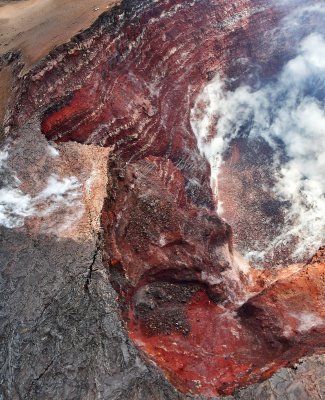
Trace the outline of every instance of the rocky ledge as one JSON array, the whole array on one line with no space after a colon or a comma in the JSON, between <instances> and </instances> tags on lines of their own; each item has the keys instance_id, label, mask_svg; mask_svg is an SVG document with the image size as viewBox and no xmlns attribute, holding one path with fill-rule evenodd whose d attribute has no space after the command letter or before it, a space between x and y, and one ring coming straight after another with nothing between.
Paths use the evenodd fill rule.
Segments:
<instances>
[{"instance_id":1,"label":"rocky ledge","mask_svg":"<svg viewBox=\"0 0 325 400\"><path fill-rule=\"evenodd\" d=\"M273 4L264 0L212 1L198 0L126 1L99 17L93 26L53 51L29 72L23 75L18 54L9 53L2 57L2 69L9 65L16 72L3 126L3 147L0 159L5 176L2 189L6 195L3 209L1 286L3 295L1 347L1 391L4 399L32 398L37 399L180 399L192 396L211 398L235 394L236 398L268 398L298 393L322 396L321 379L312 386L305 377L312 368L321 377L324 365L320 356L295 365L302 357L324 353L325 321L325 265L323 248L311 261L278 269L257 270L245 263L234 247L232 228L218 216L216 202L210 185L211 167L199 149L190 121L190 114L203 87L217 75L226 77L233 86L253 80L257 64L261 79L270 80L295 53L295 47L322 19L315 13L303 29L277 35L283 19L300 3ZM290 366L294 369L280 371L265 384L241 388L268 379L281 368ZM314 8L321 2L309 1ZM278 385L282 377L287 384Z\"/></svg>"}]
</instances>

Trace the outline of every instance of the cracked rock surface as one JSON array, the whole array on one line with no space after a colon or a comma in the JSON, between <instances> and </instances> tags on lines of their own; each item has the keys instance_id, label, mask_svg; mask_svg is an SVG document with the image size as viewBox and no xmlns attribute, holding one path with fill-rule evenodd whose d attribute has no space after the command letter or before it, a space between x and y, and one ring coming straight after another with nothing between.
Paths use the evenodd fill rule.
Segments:
<instances>
[{"instance_id":1,"label":"cracked rock surface","mask_svg":"<svg viewBox=\"0 0 325 400\"><path fill-rule=\"evenodd\" d=\"M92 217L85 222L81 216L75 231L62 229L58 215L52 215L53 223L45 227L41 217L31 215L24 227L12 229L2 227L0 235L0 289L1 293L0 366L0 398L4 400L29 399L37 400L86 399L178 400L193 398L177 392L158 369L144 359L129 339L121 321L116 292L111 285L107 269L103 267L101 250L98 246L98 236L101 237L96 213L94 209L89 212ZM226 399L277 399L323 399L325 394L325 362L320 355L297 364L294 368L281 370L266 382L243 389ZM21 177L29 163L28 143L38 143L34 156L45 157L42 172L50 162L53 168L52 154L45 156L48 144L44 141L39 133L29 131L28 141L24 135L12 146L8 165L23 148L27 151L20 157L20 166L16 163L16 174ZM66 163L65 173L69 175L76 165ZM106 181L94 183L98 191L101 185L108 185ZM82 159L79 152L79 173ZM64 158L63 149L60 158ZM205 399L198 395L196 399ZM58 230L53 234L53 228Z\"/></svg>"},{"instance_id":2,"label":"cracked rock surface","mask_svg":"<svg viewBox=\"0 0 325 400\"><path fill-rule=\"evenodd\" d=\"M25 232L17 233L7 229L1 229L1 246L4 250L1 255L2 275L1 283L2 303L1 316L1 399L153 399L177 398L175 391L170 387L159 373L144 363L130 342L119 320L116 302L116 295L109 282L107 274L103 269L99 254L96 259L88 291L83 290L92 261L93 243L89 242L79 243L73 240L51 240L45 235L30 237Z\"/></svg>"},{"instance_id":3,"label":"cracked rock surface","mask_svg":"<svg viewBox=\"0 0 325 400\"><path fill-rule=\"evenodd\" d=\"M115 292L110 283L107 271L103 266L98 238L100 234L96 211L96 197L87 217L87 210L77 215L74 231L62 225L62 203L54 213L44 223L42 215L31 215L26 225L12 229L1 227L0 236L0 290L1 294L0 359L0 399L7 399L154 399L181 398L156 369L143 361L129 339L120 320ZM15 164L15 171L10 167L8 174L14 173L21 177L30 165L28 149L29 143L38 143L32 157L43 159L33 171L35 180L42 164L42 174L51 166L52 172L55 163L50 152L46 156L48 145L37 132L33 134L27 126L28 138L22 134L21 140L11 145L9 163ZM56 155L65 166L61 173L70 174L74 168L78 168L80 182L84 171L91 175L82 157L82 151L86 150L88 159L92 148L70 150L68 159L77 153L73 164L63 160L64 155ZM101 160L97 151L96 170L106 166L107 150ZM96 188L98 197L101 184L95 178L90 189ZM19 164L13 161L20 154ZM106 190L106 178L101 186ZM25 187L31 192L33 187Z\"/></svg>"},{"instance_id":4,"label":"cracked rock surface","mask_svg":"<svg viewBox=\"0 0 325 400\"><path fill-rule=\"evenodd\" d=\"M260 47L251 46L257 32L264 32L265 26L274 27L282 14L271 9L266 1L237 0L232 7L225 1L183 1L125 0L120 7L101 17L93 27L51 53L24 76L18 53L8 53L0 59L0 110L0 219L0 400L153 400L218 399L224 376L231 396L222 398L229 400L325 399L325 356L315 356L293 363L304 355L324 352L323 302L324 287L324 249L311 261L305 274L301 265L278 277L273 270L259 276L232 275L235 257L231 240L231 229L216 215L210 182L210 166L200 153L189 123L190 107L201 87L217 73L234 74L243 72L233 61L247 56L265 65L266 75L274 73L277 58L287 56L290 40L284 41L278 49L269 47L266 37ZM309 331L300 332L298 320L291 319L286 342L291 353L274 352L269 344L283 342L283 325L290 312L299 310L302 303L308 312L318 304L316 322ZM191 395L187 394L192 389L193 375L182 385L183 368L174 353L185 359L185 367L198 367L201 382L209 375L220 378L217 388L207 379L204 393L198 380ZM238 317L247 318L248 345L234 329L240 325ZM197 313L208 310L202 345ZM243 301L243 289L250 290L250 277L256 284L252 291L259 294ZM273 375L269 380L240 389L244 385ZM213 364L208 364L202 350L212 354ZM234 346L221 354L220 344ZM180 341L175 353L171 351L174 339ZM277 370L284 365L289 365L286 355L290 355L291 368ZM257 362L253 372L245 360ZM267 350L269 355L268 366L263 362ZM186 42L192 51L186 52L182 47ZM238 299L244 303L239 315ZM258 279L268 283L259 288ZM316 287L319 291L316 298L312 292Z\"/></svg>"}]
</instances>

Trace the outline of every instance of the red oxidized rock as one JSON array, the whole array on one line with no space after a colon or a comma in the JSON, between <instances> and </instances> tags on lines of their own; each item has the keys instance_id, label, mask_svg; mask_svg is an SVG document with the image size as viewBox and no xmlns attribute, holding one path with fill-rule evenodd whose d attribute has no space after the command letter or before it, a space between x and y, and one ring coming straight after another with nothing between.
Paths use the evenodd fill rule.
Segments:
<instances>
[{"instance_id":1,"label":"red oxidized rock","mask_svg":"<svg viewBox=\"0 0 325 400\"><path fill-rule=\"evenodd\" d=\"M232 248L231 228L217 216L210 186L210 167L199 151L190 124L190 111L202 86L217 73L237 83L249 79L252 64L262 68L261 77L272 77L293 53L293 42L298 43L300 38L295 36L270 46L270 38L285 11L271 7L267 0L238 0L184 1L174 0L151 2L143 1L124 1L122 6L100 19L92 29L76 38L70 45L61 47L31 73L18 97L9 122L11 127L22 127L31 117L40 116L42 133L49 139L59 142L71 141L111 147L114 154L109 169L112 179L112 188L103 210L102 221L104 236L105 262L119 296L124 319L135 343L162 368L176 386L183 391L209 395L231 393L235 388L265 379L279 368L297 360L301 356L324 350L324 262L318 257L313 264L286 276L253 272L247 275L237 267L239 263ZM229 195L229 202L236 210L243 200L235 190L238 200ZM244 222L240 227L240 234L246 235L249 228ZM239 146L234 152L234 159L239 163L241 154ZM303 31L308 32L310 24L305 24Z\"/></svg>"},{"instance_id":2,"label":"red oxidized rock","mask_svg":"<svg viewBox=\"0 0 325 400\"><path fill-rule=\"evenodd\" d=\"M105 236L106 253L110 264L127 278L127 284L123 290L130 286L132 294L135 289L148 283L160 280L170 282L180 282L184 281L208 287L211 295L225 299L229 298L226 282L221 280L222 273L231 268L232 262L231 233L230 227L208 209L195 206L186 195L184 177L171 161L151 156L137 162L118 167L111 164L114 181L114 193L111 193L105 208L109 211L104 214L103 223L106 231Z\"/></svg>"},{"instance_id":3,"label":"red oxidized rock","mask_svg":"<svg viewBox=\"0 0 325 400\"><path fill-rule=\"evenodd\" d=\"M111 166L114 190L106 204L103 220L105 239L106 260L110 266L112 280L121 297L124 313L131 337L155 362L162 367L176 386L183 390L207 395L232 393L235 388L266 378L279 368L287 365L323 346L324 342L325 310L321 297L324 292L324 263L314 264L303 269L297 267L288 277L272 278L275 283L239 307L237 302L245 296L249 290L248 277L239 272L235 280L235 258L232 252L230 228L210 211L196 206L186 197L182 173L169 161L155 157L148 157L135 163L118 165L113 159Z\"/></svg>"},{"instance_id":4,"label":"red oxidized rock","mask_svg":"<svg viewBox=\"0 0 325 400\"><path fill-rule=\"evenodd\" d=\"M201 289L195 287L185 300L178 295L180 288L176 290L177 298L187 303L182 310L182 317L186 322L186 334L177 331L149 332L136 310L137 303L129 315L130 320L128 324L131 336L137 344L159 364L174 383L183 390L207 395L232 393L235 388L256 382L271 376L277 369L292 364L303 356L324 351L325 338L325 308L323 300L325 289L325 263L319 263L316 267L312 264L289 278L277 281L269 288L250 300L239 308L230 304L225 305L217 304ZM172 302L166 298L166 309L170 309ZM152 302L149 307L155 307L158 302ZM156 314L150 310L146 315ZM156 317L154 321L163 322ZM184 286L180 285L184 291Z\"/></svg>"}]
</instances>

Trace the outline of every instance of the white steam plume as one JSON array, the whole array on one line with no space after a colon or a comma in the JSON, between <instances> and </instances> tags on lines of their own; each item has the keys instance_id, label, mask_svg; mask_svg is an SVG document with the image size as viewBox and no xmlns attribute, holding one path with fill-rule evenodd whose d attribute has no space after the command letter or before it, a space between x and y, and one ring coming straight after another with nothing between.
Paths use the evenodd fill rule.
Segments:
<instances>
[{"instance_id":1,"label":"white steam plume","mask_svg":"<svg viewBox=\"0 0 325 400\"><path fill-rule=\"evenodd\" d=\"M44 189L35 195L24 192L20 189L21 183L14 172L7 166L8 153L9 149L6 148L0 152L0 225L10 228L16 228L24 225L25 218L30 217L45 217L60 209L72 208L76 209L79 204L78 200L81 196L80 187L81 186L76 177L73 176L61 178L54 174L50 175L46 180Z\"/></svg>"},{"instance_id":2,"label":"white steam plume","mask_svg":"<svg viewBox=\"0 0 325 400\"><path fill-rule=\"evenodd\" d=\"M243 133L253 140L260 136L274 149L273 168L276 181L273 191L278 199L290 202L291 206L285 215L286 225L281 234L271 243L270 247L289 242L294 238L299 239L293 251L293 258L298 261L310 254L324 243L325 235L325 40L323 36L315 33L310 35L301 42L297 56L286 64L275 81L266 83L256 90L248 86L242 86L233 91L227 91L224 83L217 77L206 86L199 97L191 114L191 122L192 128L197 137L199 148L211 163L212 169L212 186L217 188L217 181L224 154L232 139ZM288 159L282 163L277 155L279 142L284 149ZM261 249L261 258L268 250Z\"/></svg>"}]
</instances>

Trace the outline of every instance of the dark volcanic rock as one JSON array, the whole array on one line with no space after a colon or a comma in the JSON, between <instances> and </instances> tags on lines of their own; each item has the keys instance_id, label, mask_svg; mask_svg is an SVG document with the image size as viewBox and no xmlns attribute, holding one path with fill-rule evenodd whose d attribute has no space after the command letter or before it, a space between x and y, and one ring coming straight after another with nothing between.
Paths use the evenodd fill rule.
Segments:
<instances>
[{"instance_id":1,"label":"dark volcanic rock","mask_svg":"<svg viewBox=\"0 0 325 400\"><path fill-rule=\"evenodd\" d=\"M1 387L0 391L2 399L118 399L154 399L180 398L159 372L144 363L130 342L120 322L115 292L111 286L106 270L101 262L100 253L94 255L94 247L92 242L79 243L72 240L56 240L44 235L32 237L6 229L1 229L1 293L2 299L1 318ZM83 290L91 264L95 270L92 274L88 292Z\"/></svg>"},{"instance_id":2,"label":"dark volcanic rock","mask_svg":"<svg viewBox=\"0 0 325 400\"><path fill-rule=\"evenodd\" d=\"M294 370L279 371L269 382L235 392L234 398L280 399L323 396L324 365L321 358L294 366L300 357L324 352L324 262L321 251L307 266L292 266L286 271L259 272L247 269L233 248L231 227L218 217L210 183L210 166L199 150L190 123L190 111L200 90L216 74L228 77L233 85L253 79L248 65L261 65L263 79L270 79L294 52L294 45L302 38L291 33L271 46L269 41L286 12L286 6L273 6L265 0L211 1L157 1L126 1L101 17L90 29L54 51L23 78L17 76L3 125L7 140L1 159L9 176L3 183L13 196L13 205L23 204L19 214L9 209L7 227L1 230L1 332L0 388L2 399L185 399L195 395L205 398L231 394L243 387L267 379L282 367L292 365ZM312 368L319 377L313 387L306 377ZM18 61L4 59L3 65L13 62L18 72ZM312 28L308 25L300 33L305 35Z\"/></svg>"},{"instance_id":3,"label":"dark volcanic rock","mask_svg":"<svg viewBox=\"0 0 325 400\"><path fill-rule=\"evenodd\" d=\"M167 382L161 373L143 359L130 340L121 321L116 292L111 285L107 269L102 264L101 237L97 222L105 193L107 179L102 180L107 174L107 158L96 149L95 171L99 171L99 183L93 173L91 147L83 148L74 145L60 148L60 154L44 140L40 133L30 127L34 124L30 124L21 130L19 140L11 143L6 169L6 180L2 180L3 186L9 190L8 184L16 181L11 174L15 173L25 183L23 192L32 194L51 173L63 174L62 181L57 180L57 186L73 173L79 173L78 180L92 176L93 182L88 182L91 204L87 206L87 195L83 206L75 196L72 210L66 202L59 198L50 207L57 207L44 218L40 210L25 219L25 226L10 228L0 227L0 290L1 294L0 321L0 398L5 400L26 399L150 399L181 399L174 388ZM73 219L67 222L67 216L80 209Z\"/></svg>"},{"instance_id":4,"label":"dark volcanic rock","mask_svg":"<svg viewBox=\"0 0 325 400\"><path fill-rule=\"evenodd\" d=\"M104 207L102 222L105 240L106 261L112 269L117 270L127 277L131 292L137 287L151 281L166 279L170 281L181 282L185 281L204 284L218 297L224 301L241 290L225 277L222 281L220 277L232 267L232 235L230 227L212 211L196 206L186 197L184 177L171 161L155 157L149 157L121 168L112 162L109 168L112 173L112 189ZM127 286L120 289L127 293Z\"/></svg>"}]
</instances>

